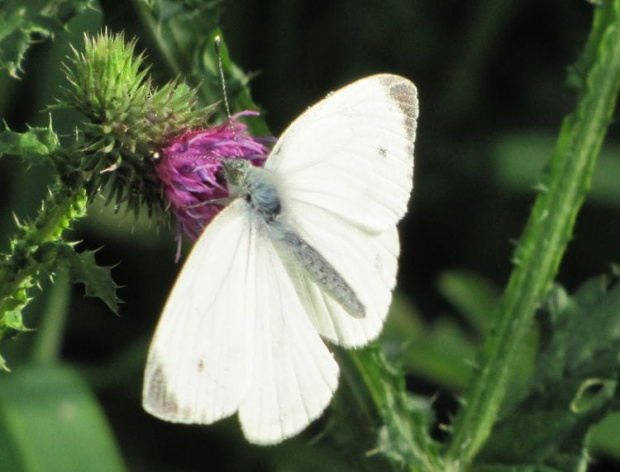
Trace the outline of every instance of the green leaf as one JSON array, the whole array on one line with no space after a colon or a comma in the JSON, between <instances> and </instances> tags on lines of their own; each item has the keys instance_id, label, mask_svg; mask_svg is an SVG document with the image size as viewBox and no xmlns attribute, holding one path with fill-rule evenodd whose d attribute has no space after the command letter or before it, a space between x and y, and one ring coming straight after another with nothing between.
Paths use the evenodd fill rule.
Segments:
<instances>
[{"instance_id":1,"label":"green leaf","mask_svg":"<svg viewBox=\"0 0 620 472\"><path fill-rule=\"evenodd\" d=\"M511 466L532 465L555 467L559 470L576 470L582 462L586 436L591 426L602 419L611 411L620 409L620 391L618 380L620 373L620 316L620 284L609 285L608 277L597 277L583 284L571 297L561 287L554 287L538 315L540 330L540 347L535 370L527 393L520 403L499 422L479 458L480 463Z\"/></svg>"},{"instance_id":2,"label":"green leaf","mask_svg":"<svg viewBox=\"0 0 620 472\"><path fill-rule=\"evenodd\" d=\"M184 75L197 85L201 83L201 92L206 103L212 103L221 99L221 95L219 83L219 75L216 67L211 74L203 75L205 71L201 65L203 52L208 48L213 56L212 32L218 27L221 14L221 1L206 1L180 2L172 0L152 0L136 2L136 6L141 9L142 17L148 24L161 53L165 58L173 76Z\"/></svg>"},{"instance_id":3,"label":"green leaf","mask_svg":"<svg viewBox=\"0 0 620 472\"><path fill-rule=\"evenodd\" d=\"M0 68L8 69L12 76L17 77L21 69L21 64L29 47L42 38L48 38L65 27L69 20L92 4L92 0L31 0L27 1L19 0L4 0L0 9Z\"/></svg>"},{"instance_id":4,"label":"green leaf","mask_svg":"<svg viewBox=\"0 0 620 472\"><path fill-rule=\"evenodd\" d=\"M620 441L617 440L620 436L620 411L609 415L603 420L592 428L588 435L587 442L588 450L596 456L606 455L620 461Z\"/></svg>"},{"instance_id":5,"label":"green leaf","mask_svg":"<svg viewBox=\"0 0 620 472\"><path fill-rule=\"evenodd\" d=\"M446 318L441 318L431 324L426 323L412 306L397 293L394 298L388 319L382 335L382 339L388 351L396 352L403 369L409 374L414 374L420 377L428 379L434 383L451 390L462 391L469 383L475 370L474 363L476 359L477 347L475 341L462 330L453 320Z\"/></svg>"},{"instance_id":6,"label":"green leaf","mask_svg":"<svg viewBox=\"0 0 620 472\"><path fill-rule=\"evenodd\" d=\"M219 23L223 2L219 0L198 0L190 2L182 2L167 0L151 0L136 3L149 27L160 50L171 70L173 76L182 75L199 88L203 103L210 104L223 101L222 83L214 47L214 37L219 36L221 40L220 47L223 71L232 114L248 109L260 110L252 98L248 85L254 75L246 73L231 60ZM258 117L248 121L248 125L253 134L262 135L269 133L266 123ZM218 108L219 119L226 119L224 104Z\"/></svg>"},{"instance_id":7,"label":"green leaf","mask_svg":"<svg viewBox=\"0 0 620 472\"><path fill-rule=\"evenodd\" d=\"M26 132L21 133L12 131L8 129L0 132L0 156L7 155L14 155L21 156L28 160L40 159L42 158L49 159L51 153L59 147L59 140L50 123L49 127L45 128L31 128Z\"/></svg>"},{"instance_id":8,"label":"green leaf","mask_svg":"<svg viewBox=\"0 0 620 472\"><path fill-rule=\"evenodd\" d=\"M59 247L58 263L67 267L70 276L73 283L82 283L85 287L85 295L92 297L99 297L116 315L118 312L118 307L119 301L116 295L117 286L114 282L111 276L111 267L105 267L97 265L95 258L96 251L85 251L78 254L69 244L64 244Z\"/></svg>"},{"instance_id":9,"label":"green leaf","mask_svg":"<svg viewBox=\"0 0 620 472\"><path fill-rule=\"evenodd\" d=\"M27 331L27 329L24 325L21 313L21 308L17 308L6 312L2 318L3 329L7 330L8 333L16 333L24 331ZM8 334L9 336L12 334Z\"/></svg>"},{"instance_id":10,"label":"green leaf","mask_svg":"<svg viewBox=\"0 0 620 472\"><path fill-rule=\"evenodd\" d=\"M62 472L83 470L107 472L125 471L125 467L108 424L95 397L76 371L68 366L44 364L22 368L14 374L3 374L0 380L0 464L0 470L16 472Z\"/></svg>"}]
</instances>

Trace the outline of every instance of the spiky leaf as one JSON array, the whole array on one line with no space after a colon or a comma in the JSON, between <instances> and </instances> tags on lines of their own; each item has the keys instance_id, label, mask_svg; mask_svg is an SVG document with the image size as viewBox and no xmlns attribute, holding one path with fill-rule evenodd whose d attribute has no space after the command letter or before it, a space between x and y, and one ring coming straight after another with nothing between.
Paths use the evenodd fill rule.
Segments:
<instances>
[{"instance_id":1,"label":"spiky leaf","mask_svg":"<svg viewBox=\"0 0 620 472\"><path fill-rule=\"evenodd\" d=\"M16 155L21 156L28 160L45 159L49 159L51 154L58 148L59 144L58 138L50 125L45 128L31 128L27 131L22 133L16 132L6 129L0 133L0 156L7 155Z\"/></svg>"},{"instance_id":2,"label":"spiky leaf","mask_svg":"<svg viewBox=\"0 0 620 472\"><path fill-rule=\"evenodd\" d=\"M114 282L111 275L111 267L107 267L101 266L96 263L95 256L96 251L85 251L80 253L76 252L71 245L65 244L59 247L58 262L68 268L72 282L84 284L85 292L87 296L100 298L114 313L118 313L118 307L119 301L116 295L117 286Z\"/></svg>"},{"instance_id":3,"label":"spiky leaf","mask_svg":"<svg viewBox=\"0 0 620 472\"><path fill-rule=\"evenodd\" d=\"M32 44L44 38L48 38L65 26L69 20L92 4L92 0L58 0L42 1L4 0L0 9L0 68L8 69L12 76L17 77L21 69L21 65L27 51Z\"/></svg>"},{"instance_id":4,"label":"spiky leaf","mask_svg":"<svg viewBox=\"0 0 620 472\"><path fill-rule=\"evenodd\" d=\"M85 215L87 199L84 192L57 186L49 195L36 218L30 222L18 223L17 236L10 241L11 253L0 255L0 340L16 332L25 330L20 313L30 300L29 293L37 283L41 273L49 272L58 254L58 246L65 244L61 240L62 234L76 220Z\"/></svg>"}]
</instances>

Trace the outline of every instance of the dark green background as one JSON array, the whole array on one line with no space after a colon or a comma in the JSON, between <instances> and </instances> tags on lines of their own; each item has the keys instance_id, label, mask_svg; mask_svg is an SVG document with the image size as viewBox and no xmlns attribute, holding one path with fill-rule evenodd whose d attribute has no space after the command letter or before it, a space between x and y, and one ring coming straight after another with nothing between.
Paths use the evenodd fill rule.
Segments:
<instances>
[{"instance_id":1,"label":"dark green background","mask_svg":"<svg viewBox=\"0 0 620 472\"><path fill-rule=\"evenodd\" d=\"M536 194L533 188L552 149L563 115L573 109L576 93L567 83L568 67L576 61L588 34L593 6L584 1L549 0L409 1L321 1L226 1L222 27L233 60L247 72L258 72L250 88L275 136L279 134L291 120L326 93L360 77L379 72L393 72L412 79L418 87L420 99L414 196L401 230L402 251L399 291L428 324L447 319L469 334L471 330L446 299L438 281L450 270L464 269L501 290L511 269L510 257ZM207 428L168 425L144 414L140 405L142 371L149 339L179 266L174 263L175 244L171 230L140 221L132 232L133 218L96 207L71 235L85 249L99 248L98 263L118 266L112 271L124 303L117 318L98 300L83 298L80 287L74 287L62 358L78 367L103 405L128 468L135 471L248 470L346 470L347 461L327 442L309 448L306 443L322 430L319 424L302 437L270 449L251 447L243 440L235 418ZM59 61L68 53L68 40L81 47L81 32L96 33L101 25L139 38L138 49L145 49L156 80L163 82L174 77L146 36L131 1L101 1L100 12L92 11L73 20L68 31L30 49L20 81L0 70L0 114L13 130L24 131L26 123L44 125L49 121L45 109L64 83ZM617 125L612 125L591 195L579 217L574 238L561 268L559 281L571 290L588 277L607 271L611 263L620 261L620 169ZM44 194L49 170L3 158L0 163L0 247L5 250L14 226L11 211L22 217L34 214ZM451 392L434 375L418 371L413 365L409 382L412 392L438 395L439 418L446 422L456 405ZM3 344L1 350L16 373L27 357L35 332ZM69 134L80 118L68 112L54 113L55 128ZM43 296L26 311L25 325L37 328ZM598 461L599 470L614 463L609 456ZM450 352L454 345L437 346Z\"/></svg>"}]
</instances>

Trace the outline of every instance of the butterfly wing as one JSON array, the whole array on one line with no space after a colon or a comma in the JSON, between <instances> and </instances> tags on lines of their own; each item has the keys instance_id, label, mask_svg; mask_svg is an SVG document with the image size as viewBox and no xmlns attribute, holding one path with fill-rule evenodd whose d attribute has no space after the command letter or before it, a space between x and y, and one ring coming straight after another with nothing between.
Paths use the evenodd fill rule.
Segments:
<instances>
[{"instance_id":1,"label":"butterfly wing","mask_svg":"<svg viewBox=\"0 0 620 472\"><path fill-rule=\"evenodd\" d=\"M332 397L338 382L338 367L332 356L305 314L301 302L277 251L260 227L260 223L252 214L246 202L240 199L232 203L215 218L198 241L186 262L168 299L150 349L145 374L143 405L148 412L162 419L173 422L209 424L240 411L240 419L245 433L250 441L261 444L276 443L302 430L325 409Z\"/></svg>"},{"instance_id":2,"label":"butterfly wing","mask_svg":"<svg viewBox=\"0 0 620 472\"><path fill-rule=\"evenodd\" d=\"M415 86L408 80L395 75L381 74L362 79L335 92L309 109L293 122L276 144L264 167L281 176L288 203L324 208L342 220L373 232L380 232L397 223L405 213L413 183L413 150L418 112L417 92Z\"/></svg>"},{"instance_id":3,"label":"butterfly wing","mask_svg":"<svg viewBox=\"0 0 620 472\"><path fill-rule=\"evenodd\" d=\"M353 317L318 284L311 278L303 267L293 264L286 265L312 322L322 336L337 344L347 347L359 347L376 338L381 332L392 298L392 291L396 285L397 260L400 249L397 230L395 226L376 234L369 233L353 225L345 225L331 214L320 209L308 207L303 219L299 219L298 232L328 260L354 291L366 309L366 315L362 318Z\"/></svg>"},{"instance_id":4,"label":"butterfly wing","mask_svg":"<svg viewBox=\"0 0 620 472\"><path fill-rule=\"evenodd\" d=\"M348 347L364 345L378 335L388 311L396 278L399 245L396 225L405 213L412 188L413 152L418 106L415 86L404 78L391 75L377 75L360 80L332 94L302 114L287 130L277 143L265 166L279 176L282 210L291 226L331 264L352 288L366 308L366 316L360 320L352 317L300 268L291 263L287 267L314 325L325 338Z\"/></svg>"},{"instance_id":5,"label":"butterfly wing","mask_svg":"<svg viewBox=\"0 0 620 472\"><path fill-rule=\"evenodd\" d=\"M253 335L255 316L253 307L256 303L256 280L251 276L256 270L256 236L240 202L235 202L216 217L194 247L177 279L166 303L150 348L145 374L143 397L143 406L149 413L168 421L186 423L211 423L234 413L249 390L254 369L253 354Z\"/></svg>"},{"instance_id":6,"label":"butterfly wing","mask_svg":"<svg viewBox=\"0 0 620 472\"><path fill-rule=\"evenodd\" d=\"M257 259L257 277L260 295L257 299L254 348L254 378L250 391L240 406L239 415L244 433L251 442L259 444L272 444L297 434L322 413L329 403L337 387L339 371L337 364L308 317L288 272L285 268L277 249L269 242L261 246Z\"/></svg>"}]
</instances>

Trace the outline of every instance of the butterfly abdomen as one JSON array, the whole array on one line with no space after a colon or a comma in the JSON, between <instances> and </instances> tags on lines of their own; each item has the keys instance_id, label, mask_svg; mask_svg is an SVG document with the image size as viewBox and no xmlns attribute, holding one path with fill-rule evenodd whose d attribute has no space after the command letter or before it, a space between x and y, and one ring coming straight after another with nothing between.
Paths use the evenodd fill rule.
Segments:
<instances>
[{"instance_id":1,"label":"butterfly abdomen","mask_svg":"<svg viewBox=\"0 0 620 472\"><path fill-rule=\"evenodd\" d=\"M280 217L276 219L268 225L272 239L281 243L295 258L321 288L331 295L348 313L357 318L363 318L367 312L365 307L349 284L345 281L336 269L315 249L302 238Z\"/></svg>"}]
</instances>

